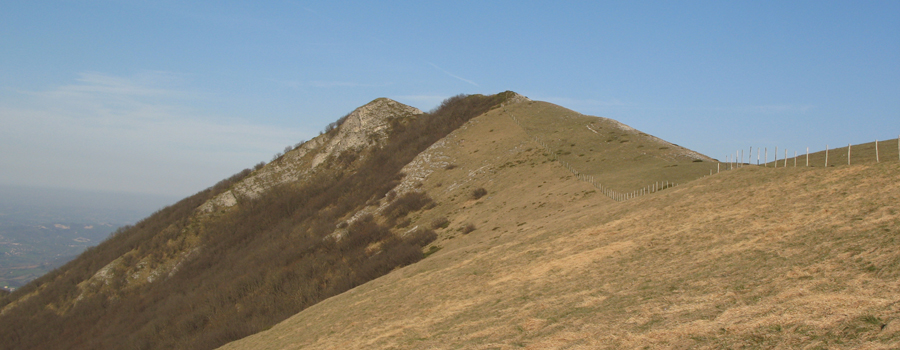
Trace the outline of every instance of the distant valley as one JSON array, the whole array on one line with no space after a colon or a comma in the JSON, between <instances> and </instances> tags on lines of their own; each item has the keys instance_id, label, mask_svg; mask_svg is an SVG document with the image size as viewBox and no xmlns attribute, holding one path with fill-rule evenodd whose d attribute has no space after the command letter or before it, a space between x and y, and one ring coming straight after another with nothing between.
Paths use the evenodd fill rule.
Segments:
<instances>
[{"instance_id":1,"label":"distant valley","mask_svg":"<svg viewBox=\"0 0 900 350\"><path fill-rule=\"evenodd\" d=\"M88 248L99 243L121 226L134 223L175 200L169 197L146 195L113 193L29 187L0 186L0 288L15 289L69 261Z\"/></svg>"}]
</instances>

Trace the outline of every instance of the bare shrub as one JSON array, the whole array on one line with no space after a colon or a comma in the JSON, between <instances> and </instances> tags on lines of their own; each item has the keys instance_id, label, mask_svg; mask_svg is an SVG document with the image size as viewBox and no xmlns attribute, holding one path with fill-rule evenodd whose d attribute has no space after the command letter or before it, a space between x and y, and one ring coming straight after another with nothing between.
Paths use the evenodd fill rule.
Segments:
<instances>
[{"instance_id":1,"label":"bare shrub","mask_svg":"<svg viewBox=\"0 0 900 350\"><path fill-rule=\"evenodd\" d=\"M450 222L449 221L446 217L440 217L432 220L431 225L432 228L435 229L444 228L448 227Z\"/></svg>"},{"instance_id":2,"label":"bare shrub","mask_svg":"<svg viewBox=\"0 0 900 350\"><path fill-rule=\"evenodd\" d=\"M467 234L476 230L476 226L474 224L470 223L460 227L459 231L463 234Z\"/></svg>"},{"instance_id":3,"label":"bare shrub","mask_svg":"<svg viewBox=\"0 0 900 350\"><path fill-rule=\"evenodd\" d=\"M482 187L480 187L475 189L470 193L471 198L476 200L481 198L487 194L487 190Z\"/></svg>"},{"instance_id":4,"label":"bare shrub","mask_svg":"<svg viewBox=\"0 0 900 350\"><path fill-rule=\"evenodd\" d=\"M385 208L384 215L389 223L393 223L398 219L403 217L411 212L419 210L434 201L426 194L422 192L408 192L399 197Z\"/></svg>"},{"instance_id":5,"label":"bare shrub","mask_svg":"<svg viewBox=\"0 0 900 350\"><path fill-rule=\"evenodd\" d=\"M434 241L437 237L436 233L430 229L418 229L406 237L406 241L416 246L423 247Z\"/></svg>"}]
</instances>

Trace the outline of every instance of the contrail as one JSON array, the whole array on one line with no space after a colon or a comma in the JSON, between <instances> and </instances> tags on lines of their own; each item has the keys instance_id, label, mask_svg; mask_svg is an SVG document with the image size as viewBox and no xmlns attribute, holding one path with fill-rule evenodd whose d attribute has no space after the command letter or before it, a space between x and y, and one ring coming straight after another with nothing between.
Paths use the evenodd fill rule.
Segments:
<instances>
[{"instance_id":1,"label":"contrail","mask_svg":"<svg viewBox=\"0 0 900 350\"><path fill-rule=\"evenodd\" d=\"M452 77L478 87L480 86L476 83L470 80L460 77L449 72L441 68L434 64L429 62L430 65L448 75Z\"/></svg>"}]
</instances>

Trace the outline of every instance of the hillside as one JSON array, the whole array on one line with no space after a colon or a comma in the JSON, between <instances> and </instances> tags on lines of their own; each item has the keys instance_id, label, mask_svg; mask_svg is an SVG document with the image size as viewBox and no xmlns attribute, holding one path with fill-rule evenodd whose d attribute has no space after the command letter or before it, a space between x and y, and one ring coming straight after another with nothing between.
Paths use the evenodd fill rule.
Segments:
<instances>
[{"instance_id":1,"label":"hillside","mask_svg":"<svg viewBox=\"0 0 900 350\"><path fill-rule=\"evenodd\" d=\"M300 145L275 160L237 174L208 189L161 210L133 226L120 229L112 237L63 266L0 299L0 344L15 349L120 349L124 344L137 349L173 348L208 349L259 331L317 302L423 258L422 247L436 238L433 231L421 230L401 235L391 234L397 220L364 215L346 220L360 209L387 201L394 219L428 206L429 197L387 195L403 176L400 169L430 145L475 116L497 107L515 93L491 95L455 96L428 114L387 99L377 99L331 124L320 136Z\"/></svg>"},{"instance_id":2,"label":"hillside","mask_svg":"<svg viewBox=\"0 0 900 350\"><path fill-rule=\"evenodd\" d=\"M716 174L717 161L609 119L589 116L510 92L493 95L455 96L428 114L388 99L377 99L340 118L315 139L297 145L272 161L244 171L124 229L71 262L0 299L0 344L11 349L84 349L229 348L569 348L773 346L821 345L827 347L896 346L893 302L897 273L895 236L898 162L874 163L863 156L860 165L805 168L746 167Z\"/></svg>"},{"instance_id":3,"label":"hillside","mask_svg":"<svg viewBox=\"0 0 900 350\"><path fill-rule=\"evenodd\" d=\"M881 164L866 159L854 166L778 168L749 166L684 183L674 188L618 203L603 195L535 145L527 119L522 129L499 109L471 121L419 157L436 160L432 173L417 178L418 187L436 200L436 208L411 216L410 226L427 226L444 216L449 222L432 245L441 248L426 259L317 304L266 331L227 345L221 349L338 349L353 348L410 349L433 348L498 349L529 348L895 348L900 346L900 315L896 303L900 298L899 186L900 168L896 151L885 150ZM470 193L483 187L488 195L475 199ZM464 234L469 223L476 229Z\"/></svg>"}]
</instances>

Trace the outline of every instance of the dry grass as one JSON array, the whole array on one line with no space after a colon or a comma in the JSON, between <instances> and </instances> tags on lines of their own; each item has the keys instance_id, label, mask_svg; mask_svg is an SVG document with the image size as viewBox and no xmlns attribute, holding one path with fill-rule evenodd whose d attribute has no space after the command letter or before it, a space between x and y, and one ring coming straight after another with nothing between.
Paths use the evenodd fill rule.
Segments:
<instances>
[{"instance_id":1,"label":"dry grass","mask_svg":"<svg viewBox=\"0 0 900 350\"><path fill-rule=\"evenodd\" d=\"M450 135L445 153L458 168L432 173L421 186L439 205L412 219L412 226L428 227L435 218L448 217L451 229L470 222L479 228L466 236L450 229L438 230L440 250L424 260L315 305L267 331L224 346L228 349L446 348L450 349L743 348L897 348L900 344L900 241L900 187L896 182L900 174L898 162L828 168L780 169L747 167L694 181L679 187L619 204L613 202L545 157L522 130L495 109ZM476 200L467 195L478 186L487 189L488 195Z\"/></svg>"},{"instance_id":2,"label":"dry grass","mask_svg":"<svg viewBox=\"0 0 900 350\"><path fill-rule=\"evenodd\" d=\"M623 128L621 124L608 119L583 115L553 104L537 101L527 104L511 105L506 111L519 119L527 133L544 141L560 159L570 164L581 173L594 176L596 181L621 193L630 192L661 181L685 183L716 172L716 162L712 159L633 129ZM697 162L697 156L701 156L702 162Z\"/></svg>"}]
</instances>

